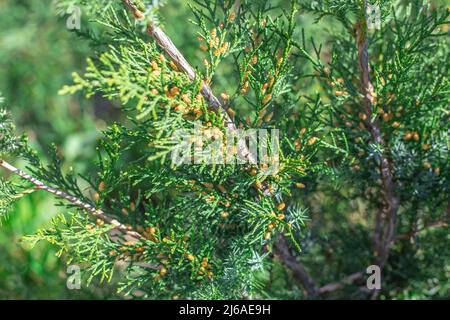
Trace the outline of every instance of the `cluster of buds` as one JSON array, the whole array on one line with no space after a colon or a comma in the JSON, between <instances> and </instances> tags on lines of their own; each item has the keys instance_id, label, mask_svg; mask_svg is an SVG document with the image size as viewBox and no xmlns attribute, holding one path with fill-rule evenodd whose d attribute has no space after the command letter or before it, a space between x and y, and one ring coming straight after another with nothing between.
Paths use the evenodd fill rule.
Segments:
<instances>
[{"instance_id":1,"label":"cluster of buds","mask_svg":"<svg viewBox=\"0 0 450 320\"><path fill-rule=\"evenodd\" d=\"M268 241L270 240L275 229L276 228L281 224L279 223L285 222L286 218L286 215L282 212L284 211L286 207L285 203L281 202L283 203L279 203L276 207L276 210L280 213L271 212L269 215L270 219L271 217L271 221L268 225L266 229L266 233L264 234L264 238L267 242Z\"/></svg>"},{"instance_id":2,"label":"cluster of buds","mask_svg":"<svg viewBox=\"0 0 450 320\"><path fill-rule=\"evenodd\" d=\"M151 69L152 69L151 74L155 76L155 77L159 77L161 74L161 69L157 62L154 60L153 59L150 63Z\"/></svg>"},{"instance_id":3,"label":"cluster of buds","mask_svg":"<svg viewBox=\"0 0 450 320\"><path fill-rule=\"evenodd\" d=\"M161 75L162 71L166 65L166 59L164 55L162 54L160 54L157 60L151 60L150 62L151 74L156 77L158 77ZM178 69L174 62L172 61L171 60L169 64L174 71L178 71Z\"/></svg>"},{"instance_id":4,"label":"cluster of buds","mask_svg":"<svg viewBox=\"0 0 450 320\"><path fill-rule=\"evenodd\" d=\"M203 257L201 261L200 266L198 273L200 275L205 275L211 278L215 275L214 274L212 271L212 266L209 262L209 260L207 257Z\"/></svg>"},{"instance_id":5,"label":"cluster of buds","mask_svg":"<svg viewBox=\"0 0 450 320\"><path fill-rule=\"evenodd\" d=\"M413 140L418 141L420 140L420 136L418 132L416 131L408 131L404 134L403 138L406 142L407 141Z\"/></svg>"},{"instance_id":6,"label":"cluster of buds","mask_svg":"<svg viewBox=\"0 0 450 320\"><path fill-rule=\"evenodd\" d=\"M209 261L209 258L205 257L204 257L200 260L201 259L195 257L193 254L189 253L185 253L185 258L190 262L197 268L198 268L198 275L203 276L205 275L211 278L213 277L212 266Z\"/></svg>"},{"instance_id":7,"label":"cluster of buds","mask_svg":"<svg viewBox=\"0 0 450 320\"><path fill-rule=\"evenodd\" d=\"M336 97L341 97L341 96L345 97L349 95L350 94L346 91L345 84L345 80L342 78L338 78L336 79L331 81L330 83L331 87L335 88L335 92L334 93ZM328 68L324 68L324 72L327 76L330 72Z\"/></svg>"},{"instance_id":8,"label":"cluster of buds","mask_svg":"<svg viewBox=\"0 0 450 320\"><path fill-rule=\"evenodd\" d=\"M213 28L210 32L210 33L207 37L203 37L203 36L198 37L198 40L202 42L199 47L202 51L207 51L212 50L213 55L216 57L225 56L228 51L229 51L230 47L230 43L228 42L223 42L217 33L217 28ZM202 43L207 40L207 43Z\"/></svg>"},{"instance_id":9,"label":"cluster of buds","mask_svg":"<svg viewBox=\"0 0 450 320\"><path fill-rule=\"evenodd\" d=\"M258 114L258 126L261 126L263 122L269 123L272 119L274 114L273 112L269 113L267 113L267 108L264 108L260 110ZM250 124L250 118L247 118L247 122L249 126Z\"/></svg>"},{"instance_id":10,"label":"cluster of buds","mask_svg":"<svg viewBox=\"0 0 450 320\"><path fill-rule=\"evenodd\" d=\"M194 103L189 94L185 93L182 94L177 86L173 86L170 88L165 85L164 90L165 95L172 100L170 106L177 112L182 112L185 118L188 119L193 120L197 119L203 115L203 112L201 106L203 102L203 97L200 95L196 95Z\"/></svg>"},{"instance_id":11,"label":"cluster of buds","mask_svg":"<svg viewBox=\"0 0 450 320\"><path fill-rule=\"evenodd\" d=\"M433 169L433 165L429 162L428 161L424 161L422 164L425 169L428 170L433 170L433 171L436 176L439 176L440 174L440 167L436 167Z\"/></svg>"},{"instance_id":12,"label":"cluster of buds","mask_svg":"<svg viewBox=\"0 0 450 320\"><path fill-rule=\"evenodd\" d=\"M391 112L393 111L386 112L383 108L379 108L378 111L378 113L382 118L384 122L389 122L393 120L394 116L395 115Z\"/></svg>"},{"instance_id":13,"label":"cluster of buds","mask_svg":"<svg viewBox=\"0 0 450 320\"><path fill-rule=\"evenodd\" d=\"M242 85L241 86L241 93L244 94L248 93L250 88L250 84L249 77L251 74L252 73L251 70L246 70L243 74L243 76L241 80Z\"/></svg>"},{"instance_id":14,"label":"cluster of buds","mask_svg":"<svg viewBox=\"0 0 450 320\"><path fill-rule=\"evenodd\" d=\"M153 242L157 243L159 242L157 238L157 230L155 227L151 226L144 228L141 226L139 226L135 229L140 233L147 239Z\"/></svg>"},{"instance_id":15,"label":"cluster of buds","mask_svg":"<svg viewBox=\"0 0 450 320\"><path fill-rule=\"evenodd\" d=\"M307 142L308 146L313 146L318 140L318 138L316 137L313 137L309 138Z\"/></svg>"},{"instance_id":16,"label":"cluster of buds","mask_svg":"<svg viewBox=\"0 0 450 320\"><path fill-rule=\"evenodd\" d=\"M100 200L100 193L103 193L105 191L106 187L105 182L103 181L101 181L98 186L98 192L95 193L93 197L94 201L97 202Z\"/></svg>"},{"instance_id":17,"label":"cluster of buds","mask_svg":"<svg viewBox=\"0 0 450 320\"><path fill-rule=\"evenodd\" d=\"M208 140L215 141L215 140L223 138L224 134L220 129L220 128L214 126L214 127L204 129L203 132L203 136Z\"/></svg>"},{"instance_id":18,"label":"cluster of buds","mask_svg":"<svg viewBox=\"0 0 450 320\"><path fill-rule=\"evenodd\" d=\"M302 139L306 132L306 128L301 128L299 135L300 137L294 140L294 147L296 151L300 151L302 147ZM308 145L312 145L316 143L317 138L313 137L309 139L308 139L307 143Z\"/></svg>"},{"instance_id":19,"label":"cluster of buds","mask_svg":"<svg viewBox=\"0 0 450 320\"><path fill-rule=\"evenodd\" d=\"M227 18L227 22L229 23L233 23L235 21L236 15L234 11L231 11L228 16Z\"/></svg>"}]
</instances>

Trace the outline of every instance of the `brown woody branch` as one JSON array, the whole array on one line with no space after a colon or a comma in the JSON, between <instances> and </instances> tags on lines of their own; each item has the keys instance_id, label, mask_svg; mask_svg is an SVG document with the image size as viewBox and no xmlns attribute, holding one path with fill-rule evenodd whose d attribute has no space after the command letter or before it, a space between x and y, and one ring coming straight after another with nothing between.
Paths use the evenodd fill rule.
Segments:
<instances>
[{"instance_id":1,"label":"brown woody branch","mask_svg":"<svg viewBox=\"0 0 450 320\"><path fill-rule=\"evenodd\" d=\"M446 209L443 215L440 219L437 220L426 224L424 226L420 228L416 228L416 229L410 232L398 235L395 238L395 240L406 240L414 237L421 233L430 229L437 228L444 228L449 227L448 221L449 223L450 219L450 204L448 204Z\"/></svg>"},{"instance_id":2,"label":"brown woody branch","mask_svg":"<svg viewBox=\"0 0 450 320\"><path fill-rule=\"evenodd\" d=\"M314 281L307 271L291 253L289 250L289 246L287 241L285 237L281 236L280 238L274 246L274 252L277 257L281 259L284 264L291 270L294 277L296 279L300 282L305 289L307 296L313 298L318 296L319 291Z\"/></svg>"},{"instance_id":3,"label":"brown woody branch","mask_svg":"<svg viewBox=\"0 0 450 320\"><path fill-rule=\"evenodd\" d=\"M306 269L295 257L289 250L289 246L286 238L280 236L280 238L274 247L275 256L281 259L284 264L292 271L294 278L298 280L306 290L306 293L309 298L317 298L321 296L343 288L348 285L350 285L364 278L364 272L356 272L345 277L341 280L327 284L319 288L316 284L314 280L309 274Z\"/></svg>"},{"instance_id":4,"label":"brown woody branch","mask_svg":"<svg viewBox=\"0 0 450 320\"><path fill-rule=\"evenodd\" d=\"M419 233L435 228L444 228L449 227L448 223L450 216L450 205L448 205L443 217L420 228L410 232L398 235L394 238L392 242L406 240L418 235ZM365 274L362 272L355 272L339 281L328 284L319 288L317 292L321 295L344 288L347 285L349 285L363 278Z\"/></svg>"},{"instance_id":5,"label":"brown woody branch","mask_svg":"<svg viewBox=\"0 0 450 320\"><path fill-rule=\"evenodd\" d=\"M327 285L321 287L318 291L320 294L324 294L332 292L343 288L347 285L349 285L363 278L364 276L363 272L356 272L346 277L340 281L327 284Z\"/></svg>"},{"instance_id":6,"label":"brown woody branch","mask_svg":"<svg viewBox=\"0 0 450 320\"><path fill-rule=\"evenodd\" d=\"M392 242L395 238L395 232L397 221L397 215L400 203L394 191L395 188L392 170L392 163L387 151L386 147L380 157L379 170L383 187L383 203L376 216L374 238L375 254L379 265L382 267L386 264ZM379 117L374 114L375 99L374 88L370 79L370 71L368 47L367 20L365 13L367 6L367 0L364 0L364 18L359 21L356 25L356 37L358 53L358 63L360 72L361 90L363 101L364 110L367 115L366 126L370 133L374 143L385 148L385 142L382 135L380 121Z\"/></svg>"},{"instance_id":7,"label":"brown woody branch","mask_svg":"<svg viewBox=\"0 0 450 320\"><path fill-rule=\"evenodd\" d=\"M382 267L386 264L392 242L396 240L395 231L399 206L399 200L394 191L394 185L391 160L384 150L380 157L379 170L383 186L383 203L376 215L374 238L375 253L378 264ZM374 87L370 78L370 71L367 28L367 18L366 16L367 0L364 0L363 4L364 16L356 25L356 38L358 54L358 65L360 73L360 90L363 97L363 107L367 117L365 124L370 133L373 142L378 145L385 146L385 142L382 135L380 121L379 117L374 114L375 98ZM315 290L316 293L323 294L338 290L360 279L365 275L361 272L356 272L346 277L340 281L328 284L320 288ZM305 270L303 267L298 270ZM305 281L299 280L303 283Z\"/></svg>"},{"instance_id":8,"label":"brown woody branch","mask_svg":"<svg viewBox=\"0 0 450 320\"><path fill-rule=\"evenodd\" d=\"M440 228L449 227L449 224L443 221L436 221L438 222L431 223L421 228L408 233L403 234L395 236L395 240L406 240L414 237L423 232L433 228Z\"/></svg>"},{"instance_id":9,"label":"brown woody branch","mask_svg":"<svg viewBox=\"0 0 450 320\"><path fill-rule=\"evenodd\" d=\"M0 166L7 170L28 181L35 185L35 189L39 190L43 190L52 194L59 198L63 199L78 207L79 207L90 213L95 217L98 218L111 225L116 229L122 232L126 235L132 238L137 239L143 238L140 234L132 230L127 226L121 223L117 220L108 216L103 210L95 208L95 207L67 193L54 188L47 185L42 182L10 164L4 160L0 160Z\"/></svg>"}]
</instances>

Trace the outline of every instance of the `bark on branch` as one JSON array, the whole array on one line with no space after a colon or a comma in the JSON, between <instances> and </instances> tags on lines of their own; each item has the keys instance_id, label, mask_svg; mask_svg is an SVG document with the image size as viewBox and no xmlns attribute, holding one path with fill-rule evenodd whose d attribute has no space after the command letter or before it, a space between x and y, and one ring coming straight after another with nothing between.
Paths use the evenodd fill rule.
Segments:
<instances>
[{"instance_id":1,"label":"bark on branch","mask_svg":"<svg viewBox=\"0 0 450 320\"><path fill-rule=\"evenodd\" d=\"M327 284L327 285L321 287L318 291L320 294L324 294L332 292L343 288L347 285L349 285L363 278L364 276L363 272L356 272L346 277L340 281Z\"/></svg>"},{"instance_id":2,"label":"bark on branch","mask_svg":"<svg viewBox=\"0 0 450 320\"><path fill-rule=\"evenodd\" d=\"M379 172L381 177L383 188L383 203L376 216L374 239L375 254L378 264L382 267L386 264L392 242L395 238L395 232L397 220L397 215L399 207L399 199L396 195L394 189L393 166L386 147L381 130L380 120L378 116L374 114L375 100L374 88L370 79L370 71L368 45L367 22L366 12L367 6L367 0L364 0L364 13L363 17L356 25L356 38L358 53L358 63L360 72L361 90L363 101L364 110L367 115L366 126L371 135L373 142L383 148L379 161Z\"/></svg>"},{"instance_id":3,"label":"bark on branch","mask_svg":"<svg viewBox=\"0 0 450 320\"><path fill-rule=\"evenodd\" d=\"M133 231L127 226L121 223L117 220L107 215L104 211L93 206L65 192L59 190L55 188L49 186L37 179L33 177L3 160L0 160L0 166L7 170L28 181L35 185L35 188L39 190L43 190L52 194L59 198L63 199L78 207L79 207L90 213L95 217L100 219L109 224L126 235L135 239L144 238L137 232Z\"/></svg>"},{"instance_id":4,"label":"bark on branch","mask_svg":"<svg viewBox=\"0 0 450 320\"><path fill-rule=\"evenodd\" d=\"M277 257L281 259L284 264L292 271L293 275L302 285L305 289L308 297L313 298L318 296L319 292L316 285L314 281L308 273L306 269L297 260L290 252L288 243L285 237L281 236L277 242L274 247L274 252Z\"/></svg>"},{"instance_id":5,"label":"bark on branch","mask_svg":"<svg viewBox=\"0 0 450 320\"><path fill-rule=\"evenodd\" d=\"M437 228L445 228L449 227L450 215L450 204L448 204L444 213L442 217L435 221L425 224L423 227L419 228L416 227L416 229L409 232L395 236L395 240L406 240L414 237L421 233L430 229Z\"/></svg>"}]
</instances>

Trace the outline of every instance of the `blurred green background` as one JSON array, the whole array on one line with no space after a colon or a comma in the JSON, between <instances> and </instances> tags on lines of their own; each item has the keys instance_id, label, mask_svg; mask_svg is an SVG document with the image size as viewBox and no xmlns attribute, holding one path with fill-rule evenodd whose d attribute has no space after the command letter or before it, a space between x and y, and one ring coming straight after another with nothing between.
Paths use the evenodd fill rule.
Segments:
<instances>
[{"instance_id":1,"label":"blurred green background","mask_svg":"<svg viewBox=\"0 0 450 320\"><path fill-rule=\"evenodd\" d=\"M42 158L46 158L46 151L53 142L69 165L76 165L76 171L87 175L95 157L95 146L100 131L113 120L120 120L120 113L117 107L99 97L94 97L88 101L81 96L69 97L58 96L58 91L63 85L71 82L71 72L83 70L90 48L73 33L66 29L66 17L59 17L51 1L33 0L0 0L0 91L5 98L5 106L11 112L20 132L25 132ZM40 243L32 250L20 241L22 236L34 233L38 229L47 226L51 217L60 212L51 197L44 193L37 192L20 200L6 219L1 221L0 232L0 299L36 299L117 298L112 288L105 284L93 283L90 288L70 291L66 286L66 264L55 256L56 248L46 243ZM177 45L181 47L190 61L200 61L194 28L187 28L190 11L185 0L171 0L163 10L163 24ZM271 291L277 292L276 298L291 298L299 295L297 287L291 285L289 279L283 277L270 281ZM327 31L314 24L312 17L302 17L299 22L310 34L314 34L316 42L326 42ZM450 1L434 1L448 6ZM355 214L364 210L358 207ZM341 211L349 209L344 206ZM322 201L317 197L316 202Z\"/></svg>"}]
</instances>

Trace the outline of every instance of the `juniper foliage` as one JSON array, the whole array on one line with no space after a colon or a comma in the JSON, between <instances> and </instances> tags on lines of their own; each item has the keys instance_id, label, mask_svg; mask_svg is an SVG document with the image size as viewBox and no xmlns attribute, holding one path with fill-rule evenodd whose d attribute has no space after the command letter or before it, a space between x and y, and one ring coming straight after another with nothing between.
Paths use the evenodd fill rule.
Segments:
<instances>
[{"instance_id":1,"label":"juniper foliage","mask_svg":"<svg viewBox=\"0 0 450 320\"><path fill-rule=\"evenodd\" d=\"M84 72L72 74L73 82L61 88L60 95L83 93L88 99L98 94L120 105L128 121L110 124L103 133L97 149L96 174L91 177L79 177L73 172L62 172L62 160L55 149L50 163L42 163L23 137L18 137L6 111L0 114L1 165L21 178L0 184L1 214L5 214L11 203L35 189L49 191L59 199L65 212L52 220L52 227L25 238L32 243L45 240L60 247L59 255L82 268L87 284L93 280L110 281L116 271L120 274L119 293L138 298L198 298L215 299L278 296L267 288L265 276L280 265L287 268L302 289L288 293L290 297L325 297L340 289L353 297L378 297L379 292L362 292L357 285L367 265L378 264L386 275L382 297L395 296L394 287L404 288L406 298L430 276L438 277L432 295L445 296L448 273L448 249L437 262L430 260L438 246L426 249L428 241L448 240L448 231L429 231L429 227L445 227L448 217L448 141L449 66L448 25L449 12L427 6L422 2L341 0L325 1L260 1L192 0L192 37L198 38L201 63L193 61L195 76L185 71L178 55L172 56L157 34L164 25L159 1L106 1L60 0L55 2L60 13L77 4L90 19L77 34L93 47ZM174 136L181 130L191 130L197 125L209 141L189 141L204 148L225 136L229 128L281 130L280 142L271 153L279 155L279 170L266 175L267 164L173 164L171 155L178 145ZM297 26L301 14L314 14L319 25L329 17L341 25L341 33L330 34L331 54L327 61L320 46ZM382 30L368 30L368 4L379 7ZM397 273L412 261L429 266L431 272L420 271L399 277ZM28 175L5 162L5 156L26 159ZM356 201L367 208L356 223L348 214ZM312 209L311 226L305 229L307 207ZM351 282L338 282L353 271L358 273ZM311 197L323 197L318 210ZM80 178L89 184L88 190L80 188ZM209 90L216 93L226 90L216 99Z\"/></svg>"},{"instance_id":2,"label":"juniper foliage","mask_svg":"<svg viewBox=\"0 0 450 320\"><path fill-rule=\"evenodd\" d=\"M302 154L294 149L287 136L283 142L285 148L279 173L267 177L258 172L259 168L246 165L185 165L174 167L167 157L173 147L172 138L176 130L192 128L194 121L201 122L203 131L219 136L225 133L225 115L222 109L212 110L201 93L201 79L210 84L219 64L231 54L235 60L227 63L235 69L230 71L238 79L235 94L222 98L229 106L240 98L240 104L251 110L248 116L254 119L243 123L235 117L231 108L227 111L237 123L250 127L259 121L262 128L262 118L279 108L275 101L283 99L293 104L289 83L289 54L292 47L290 40L294 27L295 3L287 11L249 2L237 14L228 2L217 3L210 19L202 9L212 4L198 2L193 9L200 36L209 47L204 63L204 74L193 81L176 67L142 31L142 21L135 22L119 1L103 12L95 5L71 1L68 5L77 4L96 14L97 21L106 32L100 39L94 36L92 30L83 30L82 35L90 37L96 54L89 59L85 74L73 74L73 84L62 88L61 95L83 91L88 98L98 93L109 99L120 102L129 119L127 124L113 124L105 131L98 150L98 174L88 179L94 194L90 197L80 189L73 174L62 174L58 156L48 165L43 165L25 145L19 154L30 162L30 173L48 186L60 190L94 208L99 208L142 236L137 239L125 237L103 220L92 218L91 212L77 208L77 203L68 204L69 212L52 220L53 227L26 238L32 242L46 240L61 247L60 254L67 255L69 263L83 264L88 282L96 275L109 280L118 261L126 265L121 291L132 296L138 290L144 297L161 298L179 297L238 298L251 294L258 286L254 271L262 268L276 234L285 233L292 238L302 223L303 211L297 208L285 210L280 194L288 194L292 181L289 177L306 175L310 167L317 169L322 163L314 164L311 158L319 144L311 143ZM267 129L275 125L275 121L266 116ZM275 20L268 13L274 10L279 11ZM268 196L262 185L270 189ZM309 139L313 129L304 136ZM281 113L277 121L284 121Z\"/></svg>"}]
</instances>

